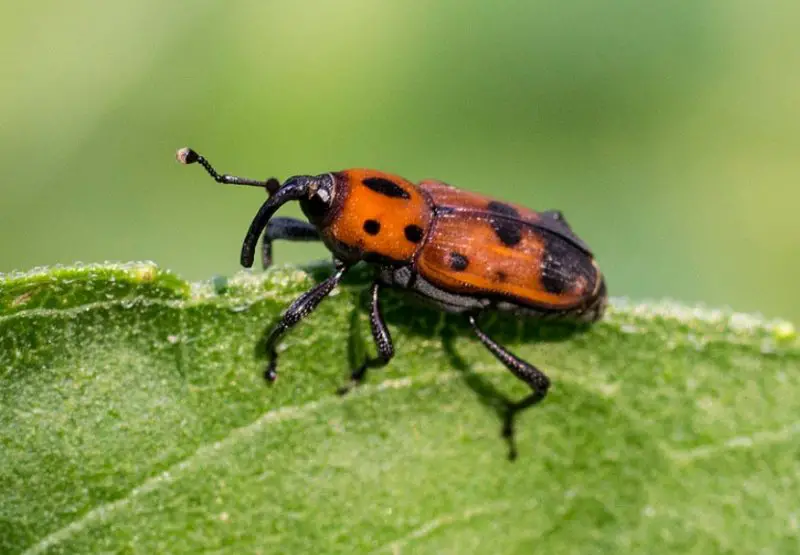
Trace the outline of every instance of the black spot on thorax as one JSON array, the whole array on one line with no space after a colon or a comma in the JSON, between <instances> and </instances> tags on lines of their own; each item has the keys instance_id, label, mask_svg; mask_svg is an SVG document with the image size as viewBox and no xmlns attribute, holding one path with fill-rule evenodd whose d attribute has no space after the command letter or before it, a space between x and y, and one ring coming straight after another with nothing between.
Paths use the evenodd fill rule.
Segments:
<instances>
[{"instance_id":1,"label":"black spot on thorax","mask_svg":"<svg viewBox=\"0 0 800 555\"><path fill-rule=\"evenodd\" d=\"M380 232L381 226L380 222L372 219L367 219L363 225L363 229L367 234L372 235L376 235Z\"/></svg>"},{"instance_id":2,"label":"black spot on thorax","mask_svg":"<svg viewBox=\"0 0 800 555\"><path fill-rule=\"evenodd\" d=\"M378 193L388 197L397 198L410 199L410 194L401 187L392 181L381 177L370 177L362 180L363 185Z\"/></svg>"},{"instance_id":3,"label":"black spot on thorax","mask_svg":"<svg viewBox=\"0 0 800 555\"><path fill-rule=\"evenodd\" d=\"M404 234L407 240L413 243L418 243L422 240L423 236L423 231L421 227L413 224L404 227Z\"/></svg>"}]
</instances>

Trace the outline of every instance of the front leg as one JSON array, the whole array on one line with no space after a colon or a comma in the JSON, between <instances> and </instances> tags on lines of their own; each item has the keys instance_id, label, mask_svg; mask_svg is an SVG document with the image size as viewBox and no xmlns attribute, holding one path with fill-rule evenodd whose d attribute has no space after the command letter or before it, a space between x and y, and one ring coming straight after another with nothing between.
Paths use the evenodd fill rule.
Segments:
<instances>
[{"instance_id":1,"label":"front leg","mask_svg":"<svg viewBox=\"0 0 800 555\"><path fill-rule=\"evenodd\" d=\"M339 283L348 268L339 262L334 274L299 297L293 302L283 315L280 321L271 331L266 342L266 350L270 360L265 373L265 378L271 382L277 380L277 361L278 357L276 345L281 336L288 330L314 311L323 299L327 297Z\"/></svg>"},{"instance_id":2,"label":"front leg","mask_svg":"<svg viewBox=\"0 0 800 555\"><path fill-rule=\"evenodd\" d=\"M265 228L262 239L262 265L265 270L272 265L272 242L276 240L284 240L296 242L300 242L321 241L319 233L316 227L309 223L304 221L291 218L276 217L271 219Z\"/></svg>"}]
</instances>

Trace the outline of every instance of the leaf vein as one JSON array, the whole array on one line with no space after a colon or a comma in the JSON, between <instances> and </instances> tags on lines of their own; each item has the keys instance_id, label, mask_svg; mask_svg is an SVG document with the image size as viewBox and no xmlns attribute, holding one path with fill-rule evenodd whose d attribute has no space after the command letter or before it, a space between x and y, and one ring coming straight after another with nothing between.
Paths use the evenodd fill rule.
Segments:
<instances>
[{"instance_id":1,"label":"leaf vein","mask_svg":"<svg viewBox=\"0 0 800 555\"><path fill-rule=\"evenodd\" d=\"M513 510L529 510L537 507L539 503L535 501L519 505L514 504L509 501L499 501L499 502L471 507L460 513L451 513L436 517L428 521L401 537L376 549L372 553L390 552L394 555L402 553L403 548L415 540L423 538L440 528L459 523L468 521L474 518Z\"/></svg>"},{"instance_id":2,"label":"leaf vein","mask_svg":"<svg viewBox=\"0 0 800 555\"><path fill-rule=\"evenodd\" d=\"M750 450L762 445L785 442L791 439L800 432L800 420L777 429L756 431L752 434L732 437L724 442L704 445L690 449L680 450L665 448L670 457L677 462L688 464L694 461L712 458L727 451L744 450Z\"/></svg>"}]
</instances>

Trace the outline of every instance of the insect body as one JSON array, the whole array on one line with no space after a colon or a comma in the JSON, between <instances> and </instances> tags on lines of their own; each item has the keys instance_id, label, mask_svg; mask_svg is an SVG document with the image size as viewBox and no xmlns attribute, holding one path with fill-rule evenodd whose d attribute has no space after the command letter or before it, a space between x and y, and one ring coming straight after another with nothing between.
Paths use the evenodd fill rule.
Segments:
<instances>
[{"instance_id":1,"label":"insect body","mask_svg":"<svg viewBox=\"0 0 800 555\"><path fill-rule=\"evenodd\" d=\"M204 158L190 149L180 149L177 159L186 164L201 163L217 182L263 186L270 193L253 220L242 245L241 264L251 268L259 236L263 233L262 258L265 267L271 263L271 245L274 240L304 241L321 240L334 256L336 272L294 301L271 332L266 345L271 359L265 375L272 381L277 377L277 353L275 347L282 334L309 314L337 286L346 270L363 260L376 266L376 276L372 285L370 324L379 355L353 372L353 381L360 381L368 369L387 365L394 353L391 337L381 314L379 300L381 287L387 286L407 291L444 311L464 315L480 341L508 369L532 388L532 393L517 406L530 406L545 397L550 383L546 375L531 364L515 356L484 333L477 322L480 314L487 311L505 311L532 318L570 318L591 323L601 317L607 301L606 284L587 245L576 236L559 211L538 212L458 189L433 179L414 184L398 176L371 170L354 169L313 176L294 176L280 185L276 179L261 181L218 174ZM272 217L284 203L297 200L308 221Z\"/></svg>"}]
</instances>

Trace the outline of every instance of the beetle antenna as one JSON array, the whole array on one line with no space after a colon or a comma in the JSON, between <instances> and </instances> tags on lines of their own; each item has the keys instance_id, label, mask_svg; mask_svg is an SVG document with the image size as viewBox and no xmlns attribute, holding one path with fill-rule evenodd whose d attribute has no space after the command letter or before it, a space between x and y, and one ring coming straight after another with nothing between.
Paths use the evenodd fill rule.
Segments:
<instances>
[{"instance_id":1,"label":"beetle antenna","mask_svg":"<svg viewBox=\"0 0 800 555\"><path fill-rule=\"evenodd\" d=\"M308 180L304 178L295 178L288 180L285 184L274 191L262 205L251 223L242 245L240 260L242 266L249 268L253 265L255 249L261 233L277 210L288 201L298 200L308 195Z\"/></svg>"},{"instance_id":2,"label":"beetle antenna","mask_svg":"<svg viewBox=\"0 0 800 555\"><path fill-rule=\"evenodd\" d=\"M281 187L279 181L273 177L263 181L224 174L220 175L213 167L207 159L190 148L185 147L178 150L176 154L177 160L183 164L187 165L197 163L204 167L214 180L219 183L237 185L246 185L264 187L271 196Z\"/></svg>"}]
</instances>

